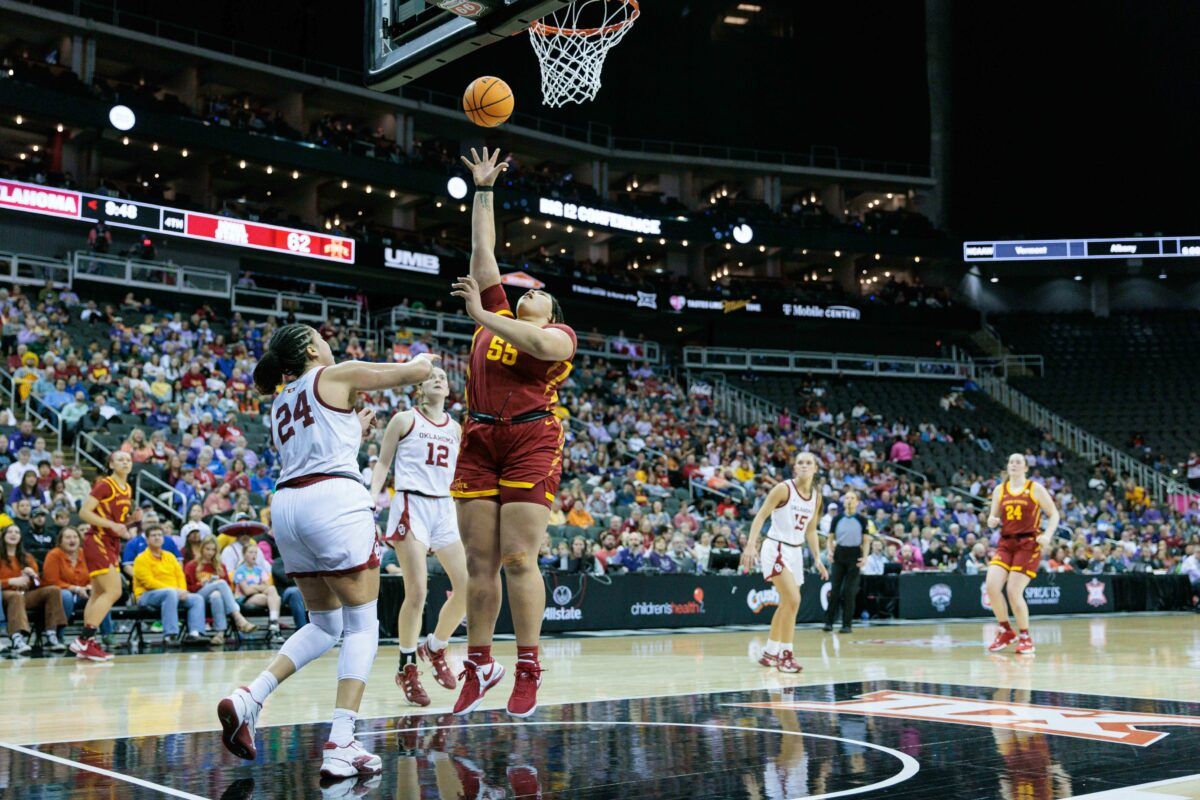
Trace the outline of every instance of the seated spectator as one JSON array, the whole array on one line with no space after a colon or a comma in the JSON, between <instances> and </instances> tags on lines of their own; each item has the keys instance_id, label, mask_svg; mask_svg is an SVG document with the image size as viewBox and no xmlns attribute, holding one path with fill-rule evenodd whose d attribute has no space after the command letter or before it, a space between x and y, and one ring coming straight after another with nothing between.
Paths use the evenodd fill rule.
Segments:
<instances>
[{"instance_id":1,"label":"seated spectator","mask_svg":"<svg viewBox=\"0 0 1200 800\"><path fill-rule=\"evenodd\" d=\"M707 572L711 554L713 538L711 532L705 531L700 536L696 543L692 547L691 554L696 563L697 571L702 573ZM686 523L685 525L685 536L686 534Z\"/></svg>"},{"instance_id":2,"label":"seated spectator","mask_svg":"<svg viewBox=\"0 0 1200 800\"><path fill-rule=\"evenodd\" d=\"M23 545L30 554L37 558L44 559L53 547L55 539L55 532L48 524L48 510L43 506L33 511L27 527L17 526L22 528L22 537Z\"/></svg>"},{"instance_id":3,"label":"seated spectator","mask_svg":"<svg viewBox=\"0 0 1200 800\"><path fill-rule=\"evenodd\" d=\"M241 610L234 597L229 576L218 558L217 539L210 534L200 543L198 557L186 564L184 571L189 591L208 600L216 633L211 640L214 645L224 645L225 633L228 626L227 617L231 616L239 632L248 633L257 629L257 625L249 621L242 615Z\"/></svg>"},{"instance_id":4,"label":"seated spectator","mask_svg":"<svg viewBox=\"0 0 1200 800\"><path fill-rule=\"evenodd\" d=\"M587 510L582 502L575 502L571 507L566 517L566 524L577 527L586 528L592 527L595 521L591 513Z\"/></svg>"},{"instance_id":5,"label":"seated spectator","mask_svg":"<svg viewBox=\"0 0 1200 800\"><path fill-rule=\"evenodd\" d=\"M121 451L126 452L131 454L132 459L135 464L143 463L151 459L154 455L154 451L146 437L145 432L140 428L134 428L130 433L129 437L120 447Z\"/></svg>"},{"instance_id":6,"label":"seated spectator","mask_svg":"<svg viewBox=\"0 0 1200 800\"><path fill-rule=\"evenodd\" d=\"M602 570L606 573L610 571L610 562L615 561L618 551L617 542L618 540L617 535L610 530L606 530L602 535L599 543L593 554L595 558L600 565ZM619 569L619 565L613 562L612 567L613 570Z\"/></svg>"},{"instance_id":7,"label":"seated spectator","mask_svg":"<svg viewBox=\"0 0 1200 800\"><path fill-rule=\"evenodd\" d=\"M58 534L56 545L46 556L44 564L43 577L46 584L58 587L60 591L64 613L69 624L77 607L81 612L90 594L90 581L89 572L82 551L82 538L76 529L68 526L61 529ZM111 620L107 618L101 626L101 634L110 633Z\"/></svg>"},{"instance_id":8,"label":"seated spectator","mask_svg":"<svg viewBox=\"0 0 1200 800\"><path fill-rule=\"evenodd\" d=\"M641 535L636 532L627 532L624 539L624 543L617 551L615 557L609 560L608 565L610 569L615 567L624 572L638 572L646 563L646 556Z\"/></svg>"},{"instance_id":9,"label":"seated spectator","mask_svg":"<svg viewBox=\"0 0 1200 800\"><path fill-rule=\"evenodd\" d=\"M862 575L883 575L887 561L882 540L874 537L871 542L871 548L863 567L861 571Z\"/></svg>"},{"instance_id":10,"label":"seated spectator","mask_svg":"<svg viewBox=\"0 0 1200 800\"><path fill-rule=\"evenodd\" d=\"M146 533L152 526L161 528L157 515L153 510L145 510L140 525L140 531L126 542L122 552L122 570L128 578L133 579L134 565L138 556L148 548L149 542ZM167 538L164 533L164 539L161 547L173 556L177 562L182 562L182 554L173 539Z\"/></svg>"},{"instance_id":11,"label":"seated spectator","mask_svg":"<svg viewBox=\"0 0 1200 800\"><path fill-rule=\"evenodd\" d=\"M39 488L39 472L35 469L24 472L18 484L14 485L8 499L9 504L14 505L23 499L29 502L31 510L35 510L45 505L49 499L45 491Z\"/></svg>"},{"instance_id":12,"label":"seated spectator","mask_svg":"<svg viewBox=\"0 0 1200 800\"><path fill-rule=\"evenodd\" d=\"M26 473L32 472L36 478L37 472L37 467L30 462L31 450L30 448L21 447L15 451L17 454L17 460L9 465L5 474L5 481L11 486L16 487L20 486L23 478ZM12 449L10 440L10 450Z\"/></svg>"},{"instance_id":13,"label":"seated spectator","mask_svg":"<svg viewBox=\"0 0 1200 800\"><path fill-rule=\"evenodd\" d=\"M677 533L670 541L668 554L675 566L674 571L684 573L697 573L697 563L688 550L685 538Z\"/></svg>"},{"instance_id":14,"label":"seated spectator","mask_svg":"<svg viewBox=\"0 0 1200 800\"><path fill-rule=\"evenodd\" d=\"M1074 572L1074 567L1068 554L1067 548L1063 546L1058 546L1054 551L1051 557L1047 560L1046 565L1047 569L1051 572Z\"/></svg>"},{"instance_id":15,"label":"seated spectator","mask_svg":"<svg viewBox=\"0 0 1200 800\"><path fill-rule=\"evenodd\" d=\"M83 500L91 492L91 484L84 478L82 465L74 465L70 471L70 476L63 482L67 497L73 505L76 511L80 508Z\"/></svg>"},{"instance_id":16,"label":"seated spectator","mask_svg":"<svg viewBox=\"0 0 1200 800\"><path fill-rule=\"evenodd\" d=\"M41 611L43 616L43 630L49 651L61 652L67 648L58 636L58 630L67 623L59 587L51 585L39 585L37 562L23 548L20 528L11 524L3 531L3 539L0 543L0 599L3 603L8 624L13 655L27 655L31 650L31 627L28 611Z\"/></svg>"},{"instance_id":17,"label":"seated spectator","mask_svg":"<svg viewBox=\"0 0 1200 800\"><path fill-rule=\"evenodd\" d=\"M649 569L665 573L672 573L677 571L675 562L668 551L668 542L665 536L659 536L654 541L647 558L646 564Z\"/></svg>"},{"instance_id":18,"label":"seated spectator","mask_svg":"<svg viewBox=\"0 0 1200 800\"><path fill-rule=\"evenodd\" d=\"M242 554L242 560L233 573L233 579L237 592L238 599L242 608L256 608L267 607L269 616L268 629L271 638L276 638L280 635L279 621L281 598L273 583L271 570L262 560L259 548L247 545Z\"/></svg>"},{"instance_id":19,"label":"seated spectator","mask_svg":"<svg viewBox=\"0 0 1200 800\"><path fill-rule=\"evenodd\" d=\"M233 504L231 496L232 489L229 484L221 483L214 491L210 491L203 501L203 511L206 516L227 514L233 510Z\"/></svg>"},{"instance_id":20,"label":"seated spectator","mask_svg":"<svg viewBox=\"0 0 1200 800\"><path fill-rule=\"evenodd\" d=\"M145 548L133 561L133 592L137 605L142 608L160 610L166 645L171 646L182 644L209 644L210 640L204 636L205 620L204 600L201 596L189 593L184 572L175 555L164 549L164 530L156 524L147 527L140 538L144 539ZM187 615L188 633L184 639L180 639L179 614L180 603L184 606Z\"/></svg>"}]
</instances>

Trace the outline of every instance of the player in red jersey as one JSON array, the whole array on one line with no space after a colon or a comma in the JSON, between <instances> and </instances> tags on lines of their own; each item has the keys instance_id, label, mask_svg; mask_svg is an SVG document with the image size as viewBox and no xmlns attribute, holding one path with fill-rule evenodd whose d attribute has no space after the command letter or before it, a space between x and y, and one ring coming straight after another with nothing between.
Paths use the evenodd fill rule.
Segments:
<instances>
[{"instance_id":1,"label":"player in red jersey","mask_svg":"<svg viewBox=\"0 0 1200 800\"><path fill-rule=\"evenodd\" d=\"M570 373L577 340L574 331L564 323L557 301L548 293L532 289L520 297L514 314L506 298L494 252L495 242L493 184L507 166L484 147L482 158L472 149L472 160L462 159L471 170L477 188L473 204L470 276L457 279L452 294L465 300L466 311L477 324L471 346L466 387L468 412L451 494L457 501L459 525L467 556L468 654L462 675L465 682L453 712L462 715L474 710L506 671L491 656L491 645L501 598L500 567L504 568L518 651L515 685L507 706L508 714L526 718L537 708L536 692L541 680L538 646L545 603L545 586L536 560L561 475L563 427L555 412L558 401L557 388Z\"/></svg>"},{"instance_id":2,"label":"player in red jersey","mask_svg":"<svg viewBox=\"0 0 1200 800\"><path fill-rule=\"evenodd\" d=\"M1003 650L1013 639L1017 639L1016 653L1031 654L1036 651L1029 630L1029 613L1023 591L1037 573L1042 549L1047 546L1060 521L1059 511L1044 486L1026 479L1027 463L1023 454L1013 453L1007 461L1007 479L994 489L988 522L989 528L1001 528L1001 537L994 557L990 562L986 577L986 589L1000 628L988 650L992 652ZM1019 629L1019 634L1011 629L1005 605L1005 594ZM1041 526L1043 512L1049 521L1044 533Z\"/></svg>"},{"instance_id":3,"label":"player in red jersey","mask_svg":"<svg viewBox=\"0 0 1200 800\"><path fill-rule=\"evenodd\" d=\"M120 563L123 541L132 535L126 525L140 517L140 510L131 517L132 489L127 480L132 468L132 457L128 452L116 451L109 456L110 475L96 481L89 495L84 500L78 516L90 526L83 535L83 553L90 577L90 592L84 612L83 631L70 647L79 659L102 662L113 659L95 640L95 634L108 613L122 594Z\"/></svg>"}]
</instances>

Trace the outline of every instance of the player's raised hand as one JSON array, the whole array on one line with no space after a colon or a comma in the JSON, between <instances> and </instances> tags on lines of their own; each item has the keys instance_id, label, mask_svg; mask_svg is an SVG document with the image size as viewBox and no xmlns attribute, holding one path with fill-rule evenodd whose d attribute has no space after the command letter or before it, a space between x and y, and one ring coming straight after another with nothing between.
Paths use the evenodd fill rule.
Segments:
<instances>
[{"instance_id":1,"label":"player's raised hand","mask_svg":"<svg viewBox=\"0 0 1200 800\"><path fill-rule=\"evenodd\" d=\"M500 174L507 170L507 163L499 161L500 149L496 148L489 153L488 147L483 147L481 157L475 148L471 148L471 160L464 156L461 157L462 162L467 166L471 173L476 186L492 186Z\"/></svg>"},{"instance_id":2,"label":"player's raised hand","mask_svg":"<svg viewBox=\"0 0 1200 800\"><path fill-rule=\"evenodd\" d=\"M478 321L484 310L482 305L481 294L478 283L474 277L465 276L457 279L453 286L452 296L459 297L465 301L465 310L472 319Z\"/></svg>"},{"instance_id":3,"label":"player's raised hand","mask_svg":"<svg viewBox=\"0 0 1200 800\"><path fill-rule=\"evenodd\" d=\"M375 422L376 415L374 409L370 407L365 407L357 413L362 430L362 437L365 441L369 437Z\"/></svg>"}]
</instances>

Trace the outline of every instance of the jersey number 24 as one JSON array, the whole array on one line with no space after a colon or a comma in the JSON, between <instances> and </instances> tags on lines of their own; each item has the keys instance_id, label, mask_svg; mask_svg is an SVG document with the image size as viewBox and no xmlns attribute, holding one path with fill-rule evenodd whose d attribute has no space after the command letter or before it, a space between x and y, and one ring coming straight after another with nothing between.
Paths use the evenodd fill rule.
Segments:
<instances>
[{"instance_id":1,"label":"jersey number 24","mask_svg":"<svg viewBox=\"0 0 1200 800\"><path fill-rule=\"evenodd\" d=\"M305 391L301 391L298 395L293 407L289 407L286 403L280 405L276 410L275 414L280 445L285 444L295 433L293 424L300 421L305 429L315 423L315 419Z\"/></svg>"}]
</instances>

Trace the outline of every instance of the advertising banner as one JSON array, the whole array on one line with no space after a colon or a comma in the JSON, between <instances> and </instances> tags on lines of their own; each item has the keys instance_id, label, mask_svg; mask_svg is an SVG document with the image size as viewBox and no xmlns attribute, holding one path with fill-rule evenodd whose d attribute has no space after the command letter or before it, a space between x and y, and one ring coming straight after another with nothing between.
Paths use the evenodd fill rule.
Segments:
<instances>
[{"instance_id":1,"label":"advertising banner","mask_svg":"<svg viewBox=\"0 0 1200 800\"><path fill-rule=\"evenodd\" d=\"M969 576L949 573L916 572L899 575L900 617L911 619L990 616L993 610L984 585L984 575ZM1042 573L1024 591L1031 615L1046 614L1111 612L1115 610L1112 575L1083 575L1071 573Z\"/></svg>"}]
</instances>

